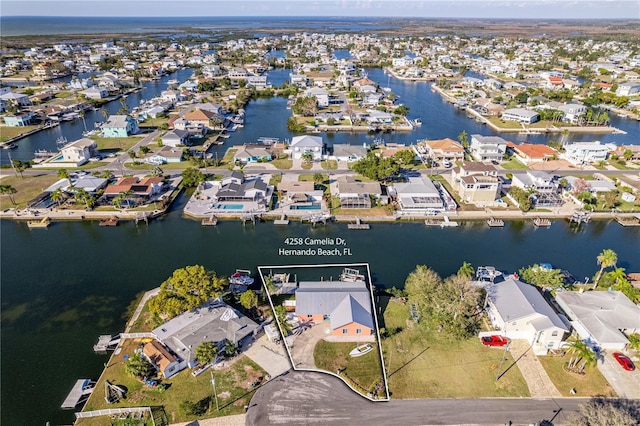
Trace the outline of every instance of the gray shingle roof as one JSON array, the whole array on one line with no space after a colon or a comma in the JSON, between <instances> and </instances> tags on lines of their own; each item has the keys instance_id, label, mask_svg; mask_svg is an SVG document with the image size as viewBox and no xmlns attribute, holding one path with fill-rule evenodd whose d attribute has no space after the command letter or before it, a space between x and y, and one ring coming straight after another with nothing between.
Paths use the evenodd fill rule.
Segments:
<instances>
[{"instance_id":1,"label":"gray shingle roof","mask_svg":"<svg viewBox=\"0 0 640 426\"><path fill-rule=\"evenodd\" d=\"M366 309L370 311L371 304L369 291L363 281L351 283L341 282L328 282L300 282L299 288L296 291L296 313L299 315L330 315L339 304L344 300L346 296L350 296Z\"/></svg>"},{"instance_id":2,"label":"gray shingle roof","mask_svg":"<svg viewBox=\"0 0 640 426\"><path fill-rule=\"evenodd\" d=\"M373 320L371 312L363 306L350 295L345 297L332 312L330 315L331 328L336 329L351 323L356 323L372 329L374 328Z\"/></svg>"}]
</instances>

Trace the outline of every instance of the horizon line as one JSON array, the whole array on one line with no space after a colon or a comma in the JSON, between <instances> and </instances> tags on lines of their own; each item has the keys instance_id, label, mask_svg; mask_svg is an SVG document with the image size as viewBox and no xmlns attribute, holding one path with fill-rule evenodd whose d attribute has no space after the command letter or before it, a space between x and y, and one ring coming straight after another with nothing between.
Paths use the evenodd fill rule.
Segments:
<instances>
[{"instance_id":1,"label":"horizon line","mask_svg":"<svg viewBox=\"0 0 640 426\"><path fill-rule=\"evenodd\" d=\"M115 19L138 18L149 19L168 18L172 19L191 18L201 19L206 18L282 18L286 19L297 18L330 19L340 18L341 19L368 19L385 20L402 19L425 20L449 20L492 21L506 21L510 20L527 21L535 20L556 21L640 21L640 18L627 17L611 18L557 18L551 17L547 18L531 17L498 17L494 18L484 17L456 17L452 16L432 17L400 16L370 16L324 15L320 16L308 15L235 15L177 16L148 16L136 15L124 16L120 15L116 16L66 15L0 15L0 19L9 18L80 18Z\"/></svg>"}]
</instances>

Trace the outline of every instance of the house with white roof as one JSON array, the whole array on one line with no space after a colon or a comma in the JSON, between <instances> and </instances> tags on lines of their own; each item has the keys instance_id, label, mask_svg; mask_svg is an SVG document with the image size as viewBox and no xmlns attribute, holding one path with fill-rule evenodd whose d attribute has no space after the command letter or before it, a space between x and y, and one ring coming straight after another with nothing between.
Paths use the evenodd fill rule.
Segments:
<instances>
[{"instance_id":1,"label":"house with white roof","mask_svg":"<svg viewBox=\"0 0 640 426\"><path fill-rule=\"evenodd\" d=\"M317 87L313 87L305 90L305 96L310 97L315 97L317 102L318 107L324 108L329 106L329 92L323 88Z\"/></svg>"},{"instance_id":2,"label":"house with white roof","mask_svg":"<svg viewBox=\"0 0 640 426\"><path fill-rule=\"evenodd\" d=\"M93 86L86 89L81 92L84 95L89 99L97 100L102 99L103 99L109 96L108 92L105 88Z\"/></svg>"},{"instance_id":3,"label":"house with white roof","mask_svg":"<svg viewBox=\"0 0 640 426\"><path fill-rule=\"evenodd\" d=\"M584 105L576 103L566 103L556 108L564 113L564 122L574 123L574 124L580 121L581 117L585 115L587 111L587 107Z\"/></svg>"},{"instance_id":4,"label":"house with white roof","mask_svg":"<svg viewBox=\"0 0 640 426\"><path fill-rule=\"evenodd\" d=\"M182 129L175 129L169 131L161 137L162 144L166 146L175 147L179 145L188 145L189 141L189 131Z\"/></svg>"},{"instance_id":5,"label":"house with white roof","mask_svg":"<svg viewBox=\"0 0 640 426\"><path fill-rule=\"evenodd\" d=\"M337 179L337 191L336 195L340 198L340 206L343 208L371 208L371 198L373 197L379 199L382 195L382 190L379 182L358 182L351 176L339 176Z\"/></svg>"},{"instance_id":6,"label":"house with white roof","mask_svg":"<svg viewBox=\"0 0 640 426\"><path fill-rule=\"evenodd\" d=\"M500 330L501 334L511 339L524 339L531 345L534 355L546 355L548 350L559 349L562 345L565 337L569 332L568 328L535 286L524 283L511 277L504 281L487 287L487 310L490 321L496 330Z\"/></svg>"},{"instance_id":7,"label":"house with white roof","mask_svg":"<svg viewBox=\"0 0 640 426\"><path fill-rule=\"evenodd\" d=\"M318 160L322 158L324 147L324 143L322 137L316 136L305 135L301 136L297 136L292 138L288 148L292 151L292 155L294 159L301 159L305 154L310 153L313 157L314 160Z\"/></svg>"},{"instance_id":8,"label":"house with white roof","mask_svg":"<svg viewBox=\"0 0 640 426\"><path fill-rule=\"evenodd\" d=\"M619 84L616 90L616 95L619 96L630 96L640 92L640 83L634 82L627 82Z\"/></svg>"},{"instance_id":9,"label":"house with white roof","mask_svg":"<svg viewBox=\"0 0 640 426\"><path fill-rule=\"evenodd\" d=\"M599 141L593 142L578 142L566 145L565 148L565 152L562 156L568 161L575 165L579 165L588 164L605 160L607 159L609 152L609 148L604 145L601 145Z\"/></svg>"},{"instance_id":10,"label":"house with white roof","mask_svg":"<svg viewBox=\"0 0 640 426\"><path fill-rule=\"evenodd\" d=\"M555 297L558 304L571 320L571 324L583 340L587 340L606 350L624 350L629 343L627 335L640 332L640 306L635 304L619 291L589 291L585 292L558 292Z\"/></svg>"},{"instance_id":11,"label":"house with white roof","mask_svg":"<svg viewBox=\"0 0 640 426\"><path fill-rule=\"evenodd\" d=\"M473 134L471 137L471 142L469 148L470 154L478 161L501 161L503 158L506 151L507 141L500 137L496 136L485 136L477 134Z\"/></svg>"},{"instance_id":12,"label":"house with white roof","mask_svg":"<svg viewBox=\"0 0 640 426\"><path fill-rule=\"evenodd\" d=\"M83 138L65 145L61 150L64 162L74 163L79 166L89 161L89 159L98 153L97 145L95 141L87 138Z\"/></svg>"},{"instance_id":13,"label":"house with white roof","mask_svg":"<svg viewBox=\"0 0 640 426\"><path fill-rule=\"evenodd\" d=\"M537 112L530 110L522 108L511 108L503 111L501 116L502 120L509 121L516 121L525 124L530 124L536 122L540 120L540 116Z\"/></svg>"},{"instance_id":14,"label":"house with white roof","mask_svg":"<svg viewBox=\"0 0 640 426\"><path fill-rule=\"evenodd\" d=\"M414 212L430 212L435 213L445 211L447 207L441 196L439 191L431 180L425 177L410 177L407 182L400 182L394 184L390 193L396 200L403 211Z\"/></svg>"}]
</instances>

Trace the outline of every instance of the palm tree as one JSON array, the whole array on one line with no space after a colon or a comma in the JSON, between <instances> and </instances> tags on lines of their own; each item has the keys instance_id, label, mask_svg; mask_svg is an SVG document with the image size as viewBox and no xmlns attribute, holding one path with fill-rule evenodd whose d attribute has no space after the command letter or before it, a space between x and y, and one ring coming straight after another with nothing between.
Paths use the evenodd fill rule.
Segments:
<instances>
[{"instance_id":1,"label":"palm tree","mask_svg":"<svg viewBox=\"0 0 640 426\"><path fill-rule=\"evenodd\" d=\"M124 364L124 368L126 373L134 377L145 377L149 375L153 369L153 367L141 354L136 352L132 355L128 357Z\"/></svg>"},{"instance_id":2,"label":"palm tree","mask_svg":"<svg viewBox=\"0 0 640 426\"><path fill-rule=\"evenodd\" d=\"M63 168L64 169L59 169L57 173L57 176L62 179L67 179L69 178L69 174L67 170Z\"/></svg>"},{"instance_id":3,"label":"palm tree","mask_svg":"<svg viewBox=\"0 0 640 426\"><path fill-rule=\"evenodd\" d=\"M82 109L79 111L79 115L83 122L84 130L86 133L87 131L87 130L85 118L85 113L84 109Z\"/></svg>"},{"instance_id":4,"label":"palm tree","mask_svg":"<svg viewBox=\"0 0 640 426\"><path fill-rule=\"evenodd\" d=\"M219 349L217 345L213 342L201 342L196 348L196 358L201 365L206 365L214 362L217 356Z\"/></svg>"},{"instance_id":5,"label":"palm tree","mask_svg":"<svg viewBox=\"0 0 640 426\"><path fill-rule=\"evenodd\" d=\"M568 352L572 355L569 361L568 369L579 373L583 373L586 367L597 362L597 355L583 340L576 339L568 343L569 348Z\"/></svg>"},{"instance_id":6,"label":"palm tree","mask_svg":"<svg viewBox=\"0 0 640 426\"><path fill-rule=\"evenodd\" d=\"M238 349L235 343L229 340L227 340L225 344L224 349L225 352L227 357L231 357L237 353Z\"/></svg>"},{"instance_id":7,"label":"palm tree","mask_svg":"<svg viewBox=\"0 0 640 426\"><path fill-rule=\"evenodd\" d=\"M617 262L617 256L616 252L611 249L605 249L597 256L597 262L600 266L600 269L594 281L593 289L595 290L601 278L604 269L608 267L615 266Z\"/></svg>"},{"instance_id":8,"label":"palm tree","mask_svg":"<svg viewBox=\"0 0 640 426\"><path fill-rule=\"evenodd\" d=\"M56 188L55 190L51 192L50 196L51 200L55 202L59 206L61 202L65 197L65 195L61 188Z\"/></svg>"},{"instance_id":9,"label":"palm tree","mask_svg":"<svg viewBox=\"0 0 640 426\"><path fill-rule=\"evenodd\" d=\"M109 116L109 112L104 108L101 108L101 113L105 120L105 121L107 120Z\"/></svg>"},{"instance_id":10,"label":"palm tree","mask_svg":"<svg viewBox=\"0 0 640 426\"><path fill-rule=\"evenodd\" d=\"M464 129L458 136L458 140L463 146L465 150L469 148L468 135L466 131Z\"/></svg>"},{"instance_id":11,"label":"palm tree","mask_svg":"<svg viewBox=\"0 0 640 426\"><path fill-rule=\"evenodd\" d=\"M18 192L15 188L10 185L6 184L7 185L2 184L4 185L0 185L0 194L3 195L8 195L9 198L14 207L17 205L15 201L14 195Z\"/></svg>"}]
</instances>

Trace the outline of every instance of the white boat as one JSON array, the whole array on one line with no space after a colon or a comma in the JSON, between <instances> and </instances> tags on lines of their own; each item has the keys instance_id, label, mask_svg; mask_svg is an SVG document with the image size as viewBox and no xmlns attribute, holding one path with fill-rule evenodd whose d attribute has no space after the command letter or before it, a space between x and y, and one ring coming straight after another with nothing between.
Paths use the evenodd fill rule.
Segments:
<instances>
[{"instance_id":1,"label":"white boat","mask_svg":"<svg viewBox=\"0 0 640 426\"><path fill-rule=\"evenodd\" d=\"M373 346L369 343L367 343L362 345L358 346L348 354L352 357L356 357L361 356L373 350Z\"/></svg>"},{"instance_id":2,"label":"white boat","mask_svg":"<svg viewBox=\"0 0 640 426\"><path fill-rule=\"evenodd\" d=\"M229 278L230 284L243 285L247 286L253 284L254 279L250 277L250 271L245 270L241 270L237 269Z\"/></svg>"}]
</instances>

